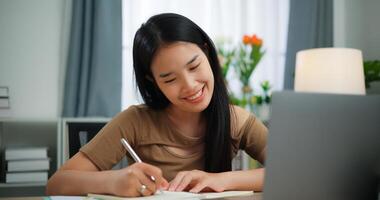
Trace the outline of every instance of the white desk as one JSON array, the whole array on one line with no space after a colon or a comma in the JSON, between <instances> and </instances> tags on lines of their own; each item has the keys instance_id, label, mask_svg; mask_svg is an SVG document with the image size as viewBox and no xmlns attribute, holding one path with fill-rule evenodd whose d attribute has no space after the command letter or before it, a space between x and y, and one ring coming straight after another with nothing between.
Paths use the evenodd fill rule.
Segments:
<instances>
[{"instance_id":1,"label":"white desk","mask_svg":"<svg viewBox=\"0 0 380 200\"><path fill-rule=\"evenodd\" d=\"M250 196L240 197L236 197L222 198L220 199L227 200L262 200L262 193L254 193L254 195ZM49 197L0 197L0 200L44 200L48 198Z\"/></svg>"}]
</instances>

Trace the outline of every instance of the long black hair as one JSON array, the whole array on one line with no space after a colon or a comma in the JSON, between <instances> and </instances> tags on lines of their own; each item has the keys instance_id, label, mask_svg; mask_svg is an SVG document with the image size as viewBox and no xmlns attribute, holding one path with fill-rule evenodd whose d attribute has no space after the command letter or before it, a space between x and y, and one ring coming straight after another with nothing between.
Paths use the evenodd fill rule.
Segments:
<instances>
[{"instance_id":1,"label":"long black hair","mask_svg":"<svg viewBox=\"0 0 380 200\"><path fill-rule=\"evenodd\" d=\"M225 85L215 47L212 41L202 29L188 18L174 13L166 13L153 16L136 31L133 46L133 64L137 85L145 104L153 109L165 109L170 103L155 83L151 70L151 62L157 50L164 44L168 44L180 41L193 43L199 46L205 53L211 66L214 77L214 89L211 101L207 108L203 111L206 121L205 146L204 150L205 158L205 171L212 172L221 172L231 170L231 147L230 110L227 89Z\"/></svg>"}]
</instances>

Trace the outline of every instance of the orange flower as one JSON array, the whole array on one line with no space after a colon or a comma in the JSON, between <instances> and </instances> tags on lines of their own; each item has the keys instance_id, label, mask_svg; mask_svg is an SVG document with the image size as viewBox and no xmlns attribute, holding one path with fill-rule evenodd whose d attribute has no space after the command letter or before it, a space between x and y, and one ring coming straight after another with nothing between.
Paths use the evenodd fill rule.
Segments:
<instances>
[{"instance_id":1,"label":"orange flower","mask_svg":"<svg viewBox=\"0 0 380 200\"><path fill-rule=\"evenodd\" d=\"M254 34L251 38L251 43L252 45L261 46L263 42L264 41L260 38L255 35L257 34Z\"/></svg>"},{"instance_id":2,"label":"orange flower","mask_svg":"<svg viewBox=\"0 0 380 200\"><path fill-rule=\"evenodd\" d=\"M247 35L244 35L243 38L243 42L245 45L249 45L262 46L263 42L264 41L260 38L256 36L258 35L255 34L251 36Z\"/></svg>"},{"instance_id":3,"label":"orange flower","mask_svg":"<svg viewBox=\"0 0 380 200\"><path fill-rule=\"evenodd\" d=\"M243 43L246 44L246 45L251 43L251 37L248 35L244 35L243 38Z\"/></svg>"}]
</instances>

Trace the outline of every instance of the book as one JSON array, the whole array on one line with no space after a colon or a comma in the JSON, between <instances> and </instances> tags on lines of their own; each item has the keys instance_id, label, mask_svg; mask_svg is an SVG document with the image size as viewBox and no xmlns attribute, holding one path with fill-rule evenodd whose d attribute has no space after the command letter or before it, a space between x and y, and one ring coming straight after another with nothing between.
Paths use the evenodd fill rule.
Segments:
<instances>
[{"instance_id":1,"label":"book","mask_svg":"<svg viewBox=\"0 0 380 200\"><path fill-rule=\"evenodd\" d=\"M44 172L7 172L5 178L6 183L14 183L31 182L46 182L48 179L48 172L46 171Z\"/></svg>"},{"instance_id":2,"label":"book","mask_svg":"<svg viewBox=\"0 0 380 200\"><path fill-rule=\"evenodd\" d=\"M48 197L44 197L43 200L100 200L98 199L89 197L81 196L50 196Z\"/></svg>"},{"instance_id":3,"label":"book","mask_svg":"<svg viewBox=\"0 0 380 200\"><path fill-rule=\"evenodd\" d=\"M88 194L89 197L92 197L97 199L108 200L172 200L185 199L189 200L191 199L195 200L204 199L213 199L227 197L247 196L251 196L255 193L252 191L233 191L217 192L199 193L181 192L163 191L162 193L158 192L157 193L151 196L141 197L120 197L108 195L92 194Z\"/></svg>"},{"instance_id":4,"label":"book","mask_svg":"<svg viewBox=\"0 0 380 200\"><path fill-rule=\"evenodd\" d=\"M50 160L48 159L31 159L29 160L13 160L7 161L7 170L8 172L27 171L38 171L49 170L50 164Z\"/></svg>"},{"instance_id":5,"label":"book","mask_svg":"<svg viewBox=\"0 0 380 200\"><path fill-rule=\"evenodd\" d=\"M5 151L5 160L13 160L32 159L44 159L48 158L47 153L47 147L32 147L28 148L6 148Z\"/></svg>"},{"instance_id":6,"label":"book","mask_svg":"<svg viewBox=\"0 0 380 200\"><path fill-rule=\"evenodd\" d=\"M13 112L10 108L0 108L0 118L8 118L12 116Z\"/></svg>"}]
</instances>

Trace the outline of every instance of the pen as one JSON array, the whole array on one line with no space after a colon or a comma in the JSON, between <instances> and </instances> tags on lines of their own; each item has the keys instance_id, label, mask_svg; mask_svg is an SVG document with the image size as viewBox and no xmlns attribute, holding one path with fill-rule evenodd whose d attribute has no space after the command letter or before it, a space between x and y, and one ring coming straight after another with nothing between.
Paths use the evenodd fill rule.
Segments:
<instances>
[{"instance_id":1,"label":"pen","mask_svg":"<svg viewBox=\"0 0 380 200\"><path fill-rule=\"evenodd\" d=\"M136 162L141 163L142 161L135 152L129 144L126 139L122 138L121 141L122 144L125 148L130 154L135 161ZM152 181L155 181L155 177L151 176L150 177Z\"/></svg>"}]
</instances>

